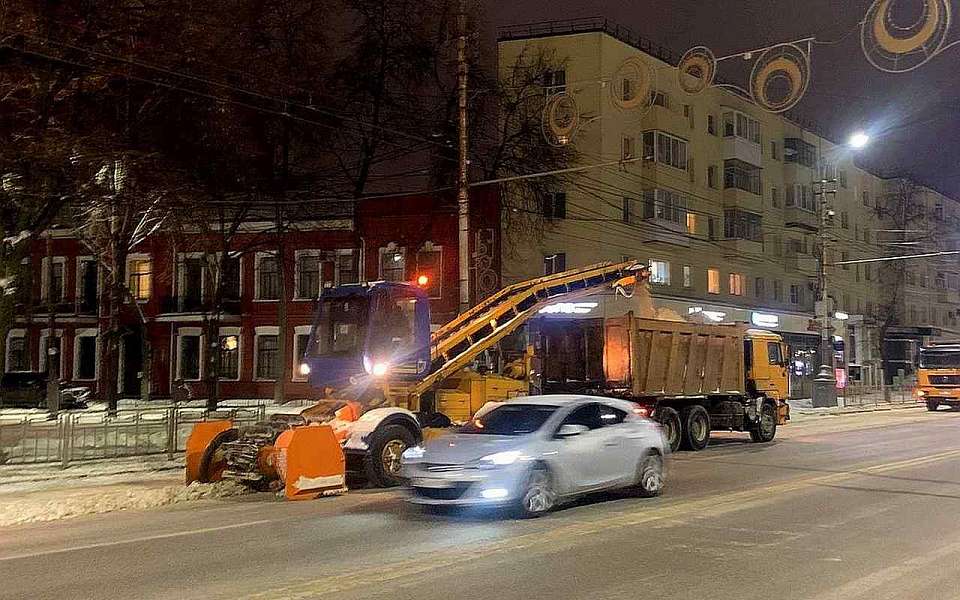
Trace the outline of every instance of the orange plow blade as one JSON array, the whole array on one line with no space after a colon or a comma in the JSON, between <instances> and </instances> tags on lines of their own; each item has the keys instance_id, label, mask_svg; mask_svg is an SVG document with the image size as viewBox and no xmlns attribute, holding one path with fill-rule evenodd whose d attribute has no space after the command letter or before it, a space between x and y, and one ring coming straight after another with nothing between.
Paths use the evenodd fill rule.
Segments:
<instances>
[{"instance_id":1,"label":"orange plow blade","mask_svg":"<svg viewBox=\"0 0 960 600\"><path fill-rule=\"evenodd\" d=\"M194 481L219 480L222 474L223 466L210 464L213 455L204 460L213 441L223 432L233 428L233 423L228 420L198 422L191 432L186 444L186 462L185 481L188 485Z\"/></svg>"},{"instance_id":2,"label":"orange plow blade","mask_svg":"<svg viewBox=\"0 0 960 600\"><path fill-rule=\"evenodd\" d=\"M322 496L339 494L346 491L345 478L345 458L341 447L331 427L326 425L312 425L290 429L283 432L277 439L275 444L277 469L284 484L285 497L290 500L313 499Z\"/></svg>"}]
</instances>

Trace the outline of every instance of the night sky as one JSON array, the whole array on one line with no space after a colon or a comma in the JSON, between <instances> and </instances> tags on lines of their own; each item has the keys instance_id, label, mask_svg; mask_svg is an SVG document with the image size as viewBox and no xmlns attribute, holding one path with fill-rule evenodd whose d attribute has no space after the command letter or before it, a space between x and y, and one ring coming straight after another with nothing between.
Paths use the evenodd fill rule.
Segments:
<instances>
[{"instance_id":1,"label":"night sky","mask_svg":"<svg viewBox=\"0 0 960 600\"><path fill-rule=\"evenodd\" d=\"M960 45L946 51L916 70L901 74L885 74L868 63L860 48L858 25L871 1L797 0L695 0L658 2L611 0L584 2L572 0L486 0L486 17L496 26L538 21L587 17L603 17L630 28L645 37L672 50L678 56L693 45L706 45L718 56L809 36L840 43L814 46L812 61L813 79L803 100L793 112L805 119L818 123L828 138L843 142L854 129L862 128L871 132L875 142L858 157L857 163L877 173L892 175L905 173L960 200ZM960 3L953 0L953 23L946 42L960 39ZM920 0L901 0L905 21L921 4ZM721 64L719 76L735 75Z\"/></svg>"}]
</instances>

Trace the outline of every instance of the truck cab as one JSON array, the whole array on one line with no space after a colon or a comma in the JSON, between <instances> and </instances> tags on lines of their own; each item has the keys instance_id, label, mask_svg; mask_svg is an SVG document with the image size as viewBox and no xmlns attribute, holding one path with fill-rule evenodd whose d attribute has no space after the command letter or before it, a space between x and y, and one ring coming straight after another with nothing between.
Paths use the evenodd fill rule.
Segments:
<instances>
[{"instance_id":1,"label":"truck cab","mask_svg":"<svg viewBox=\"0 0 960 600\"><path fill-rule=\"evenodd\" d=\"M337 389L366 380L373 382L389 376L391 380L416 380L428 372L430 365L430 311L428 295L420 288L409 283L391 282L375 282L366 284L343 285L325 290L321 296L305 354L300 367L301 374L307 375L311 384L318 389L332 388Z\"/></svg>"},{"instance_id":2,"label":"truck cab","mask_svg":"<svg viewBox=\"0 0 960 600\"><path fill-rule=\"evenodd\" d=\"M926 404L927 410L936 411L940 405L948 405L955 408L960 406L960 344L954 343L921 347L919 352L915 393L917 400Z\"/></svg>"},{"instance_id":3,"label":"truck cab","mask_svg":"<svg viewBox=\"0 0 960 600\"><path fill-rule=\"evenodd\" d=\"M780 335L766 330L758 329L748 329L744 338L746 388L752 395L774 398L781 401L786 400L789 394L789 380L787 358L788 354L786 345Z\"/></svg>"}]
</instances>

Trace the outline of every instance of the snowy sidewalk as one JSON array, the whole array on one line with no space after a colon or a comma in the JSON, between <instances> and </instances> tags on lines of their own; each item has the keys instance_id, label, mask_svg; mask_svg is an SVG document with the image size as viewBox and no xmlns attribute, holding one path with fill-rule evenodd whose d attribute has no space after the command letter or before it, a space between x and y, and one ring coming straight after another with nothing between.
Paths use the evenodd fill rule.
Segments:
<instances>
[{"instance_id":1,"label":"snowy sidewalk","mask_svg":"<svg viewBox=\"0 0 960 600\"><path fill-rule=\"evenodd\" d=\"M21 465L0 467L0 527L34 522L49 521L85 515L123 510L143 510L188 501L232 496L245 493L246 489L233 482L183 485L183 460L170 461L157 458L138 458L86 463L60 470L55 465Z\"/></svg>"},{"instance_id":2,"label":"snowy sidewalk","mask_svg":"<svg viewBox=\"0 0 960 600\"><path fill-rule=\"evenodd\" d=\"M794 399L788 400L791 410L792 419L811 417L881 411L923 408L922 406L911 398L905 402L896 397L895 401L886 402L879 398L872 402L859 403L833 407L819 408L812 408L812 399Z\"/></svg>"}]
</instances>

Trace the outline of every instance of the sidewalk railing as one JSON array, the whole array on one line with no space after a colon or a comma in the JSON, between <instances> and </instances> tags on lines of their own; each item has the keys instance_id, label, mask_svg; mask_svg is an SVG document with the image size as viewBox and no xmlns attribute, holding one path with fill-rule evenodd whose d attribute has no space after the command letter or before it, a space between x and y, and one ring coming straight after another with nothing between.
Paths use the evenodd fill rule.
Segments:
<instances>
[{"instance_id":1,"label":"sidewalk railing","mask_svg":"<svg viewBox=\"0 0 960 600\"><path fill-rule=\"evenodd\" d=\"M842 406L848 407L859 406L878 406L888 404L906 404L915 402L912 384L897 384L893 385L879 385L875 386L853 385L837 392Z\"/></svg>"},{"instance_id":2,"label":"sidewalk railing","mask_svg":"<svg viewBox=\"0 0 960 600\"><path fill-rule=\"evenodd\" d=\"M189 434L196 423L209 420L228 418L241 425L265 420L266 406L260 405L221 409L213 413L201 409L170 406L128 409L119 409L114 416L105 411L62 412L55 420L40 420L36 414L24 415L18 420L0 420L0 464L59 463L65 467L74 462L99 459L166 454L171 458L184 451Z\"/></svg>"}]
</instances>

